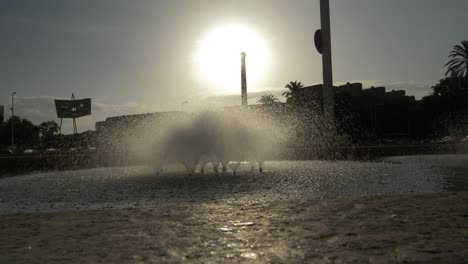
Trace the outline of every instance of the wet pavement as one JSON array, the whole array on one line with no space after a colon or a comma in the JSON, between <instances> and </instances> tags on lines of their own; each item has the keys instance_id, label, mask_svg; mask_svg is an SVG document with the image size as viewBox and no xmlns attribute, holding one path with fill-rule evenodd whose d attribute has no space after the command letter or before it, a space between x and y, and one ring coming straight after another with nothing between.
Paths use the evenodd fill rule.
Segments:
<instances>
[{"instance_id":1,"label":"wet pavement","mask_svg":"<svg viewBox=\"0 0 468 264\"><path fill-rule=\"evenodd\" d=\"M336 161L285 161L264 163L265 173L251 172L248 164L242 165L236 176L231 173L197 173L190 177L185 173L175 169L158 176L154 175L152 167L99 168L86 170L36 173L0 179L0 214L8 214L20 212L36 212L65 211L79 209L122 208L145 207L170 203L189 202L238 202L246 204L253 203L300 199L331 198L354 198L363 196L426 193L468 190L468 155L440 155L436 156L422 156L394 157L372 162Z\"/></svg>"},{"instance_id":2,"label":"wet pavement","mask_svg":"<svg viewBox=\"0 0 468 264\"><path fill-rule=\"evenodd\" d=\"M236 176L231 173L196 174L190 177L175 169L157 177L149 167L100 168L88 170L35 173L0 179L0 263L207 263L462 263L466 263L468 228L467 155L394 157L372 162L337 161L271 162L265 163L265 173L250 172L246 163Z\"/></svg>"},{"instance_id":3,"label":"wet pavement","mask_svg":"<svg viewBox=\"0 0 468 264\"><path fill-rule=\"evenodd\" d=\"M466 245L468 234L468 192L371 197L348 199L294 200L246 204L240 203L201 203L187 202L143 208L85 210L55 213L12 214L0 217L0 263L202 263L466 263L468 252Z\"/></svg>"}]
</instances>

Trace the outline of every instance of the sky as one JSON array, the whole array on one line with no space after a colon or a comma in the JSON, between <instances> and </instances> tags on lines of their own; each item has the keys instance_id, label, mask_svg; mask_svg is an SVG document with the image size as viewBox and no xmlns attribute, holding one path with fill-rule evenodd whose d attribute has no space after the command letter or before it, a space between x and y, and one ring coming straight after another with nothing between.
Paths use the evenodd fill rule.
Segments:
<instances>
[{"instance_id":1,"label":"sky","mask_svg":"<svg viewBox=\"0 0 468 264\"><path fill-rule=\"evenodd\" d=\"M184 106L187 112L209 108L240 104L240 95L215 82L211 82L201 73L195 57L206 36L223 25L240 24L252 31L262 42L262 49L268 51L266 65L255 83L249 83L249 103L255 103L261 95L271 93L280 97L286 83L297 80L307 85L322 83L321 57L315 50L313 36L316 29L320 28L319 0L78 0L0 0L0 105L5 105L5 116L10 117L11 91L16 91L15 114L37 123L48 120L58 121L52 99L69 98L73 92L77 98L93 98L92 115L78 120L78 131L93 129L96 122L112 116L160 111L180 111L182 102L189 101ZM430 94L431 88L445 73L443 66L452 47L468 37L466 21L467 0L330 0L334 83L362 82L365 87L384 85L389 90L403 90L417 98ZM71 132L71 120L64 120L64 133ZM249 81L249 64L247 59L247 76ZM247 54L248 59L256 56Z\"/></svg>"}]
</instances>

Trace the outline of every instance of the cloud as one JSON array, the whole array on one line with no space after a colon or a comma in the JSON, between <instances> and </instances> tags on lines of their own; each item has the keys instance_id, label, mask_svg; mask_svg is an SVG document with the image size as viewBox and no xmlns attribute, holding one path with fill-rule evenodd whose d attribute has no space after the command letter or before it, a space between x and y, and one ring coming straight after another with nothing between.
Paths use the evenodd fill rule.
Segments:
<instances>
[{"instance_id":1,"label":"cloud","mask_svg":"<svg viewBox=\"0 0 468 264\"><path fill-rule=\"evenodd\" d=\"M189 103L183 106L187 111L200 112L198 111L209 110L230 106L241 105L241 95L239 94L234 95L230 94L225 95L201 96L188 97L186 98ZM257 104L257 102L263 95L272 94L276 96L279 100L284 102L286 100L282 95L285 89L266 89L264 90L256 91L248 93L248 100L249 104Z\"/></svg>"}]
</instances>

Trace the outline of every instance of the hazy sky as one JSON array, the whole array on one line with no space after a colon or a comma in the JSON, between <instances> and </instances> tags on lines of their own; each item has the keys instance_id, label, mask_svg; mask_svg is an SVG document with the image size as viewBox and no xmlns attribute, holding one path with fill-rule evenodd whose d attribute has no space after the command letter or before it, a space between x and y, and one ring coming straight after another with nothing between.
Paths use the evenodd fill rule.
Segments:
<instances>
[{"instance_id":1,"label":"hazy sky","mask_svg":"<svg viewBox=\"0 0 468 264\"><path fill-rule=\"evenodd\" d=\"M13 90L17 92L17 114L37 122L56 119L53 98L68 98L73 91L78 98L93 97L93 116L78 120L79 130L94 129L94 122L102 120L109 116L157 111L180 110L182 101L190 101L184 106L189 110L197 110L203 107L240 104L240 96L219 95L219 87L199 75L193 57L203 37L215 28L228 23L239 23L247 26L262 37L269 51L268 67L260 81L249 87L251 104L255 102L259 95L271 92L280 95L289 80L299 80L306 84L321 83L321 58L314 49L313 34L320 25L318 0L263 1L245 0L18 0L0 0L0 104L5 105L5 116L9 117L10 95ZM331 10L334 74L334 82L360 81L367 85L385 85L389 89L403 89L419 98L431 92L430 87L444 76L443 66L452 47L468 37L466 22L467 0L331 0ZM70 120L65 125L69 130Z\"/></svg>"}]
</instances>

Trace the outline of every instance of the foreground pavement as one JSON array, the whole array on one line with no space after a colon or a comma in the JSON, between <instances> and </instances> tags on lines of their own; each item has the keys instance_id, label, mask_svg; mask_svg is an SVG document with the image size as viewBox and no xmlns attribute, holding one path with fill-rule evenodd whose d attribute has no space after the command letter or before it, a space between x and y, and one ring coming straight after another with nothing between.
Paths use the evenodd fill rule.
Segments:
<instances>
[{"instance_id":1,"label":"foreground pavement","mask_svg":"<svg viewBox=\"0 0 468 264\"><path fill-rule=\"evenodd\" d=\"M349 199L295 200L251 203L241 202L182 202L142 208L83 210L79 211L2 215L0 221L0 263L111 263L122 262L127 263L194 262L221 262L300 263L304 262L327 263L466 263L468 256L468 192L381 196Z\"/></svg>"}]
</instances>

